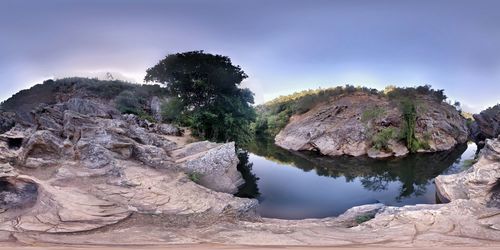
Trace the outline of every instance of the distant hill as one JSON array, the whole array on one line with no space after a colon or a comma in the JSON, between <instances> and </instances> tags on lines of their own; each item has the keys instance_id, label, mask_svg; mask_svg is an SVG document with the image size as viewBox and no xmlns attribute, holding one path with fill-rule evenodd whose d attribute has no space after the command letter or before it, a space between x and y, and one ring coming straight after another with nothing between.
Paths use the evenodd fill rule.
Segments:
<instances>
[{"instance_id":1,"label":"distant hill","mask_svg":"<svg viewBox=\"0 0 500 250\"><path fill-rule=\"evenodd\" d=\"M0 104L0 109L4 111L16 113L21 120L26 121L32 121L31 111L41 105L51 105L60 102L64 102L71 98L76 98L92 99L107 104L114 101L121 94L127 94L137 99L138 105L142 105L145 110L148 107L143 99L147 99L153 96L162 96L164 93L164 89L158 85L143 85L126 82L118 80L100 80L93 78L85 78L73 77L54 80L47 80L28 89L20 91L7 100Z\"/></svg>"},{"instance_id":2,"label":"distant hill","mask_svg":"<svg viewBox=\"0 0 500 250\"><path fill-rule=\"evenodd\" d=\"M310 89L279 97L258 106L256 108L258 116L255 125L256 134L263 133L272 136L276 135L281 129L285 127L289 119L293 115L297 115L305 113L321 103L328 102L333 98L355 93L364 93L376 96L387 97L391 99L410 98L416 95L426 96L437 102L442 102L447 98L443 90L434 90L430 85L421 86L417 87L403 88L392 86L388 86L382 91L375 89L364 87L357 87L350 85L342 86L328 88Z\"/></svg>"}]
</instances>

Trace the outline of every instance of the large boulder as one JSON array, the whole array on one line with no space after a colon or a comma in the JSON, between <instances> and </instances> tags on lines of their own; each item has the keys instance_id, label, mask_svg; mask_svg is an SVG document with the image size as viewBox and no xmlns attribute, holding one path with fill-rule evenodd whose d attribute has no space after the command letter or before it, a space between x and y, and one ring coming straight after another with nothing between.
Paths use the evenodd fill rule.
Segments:
<instances>
[{"instance_id":1,"label":"large boulder","mask_svg":"<svg viewBox=\"0 0 500 250\"><path fill-rule=\"evenodd\" d=\"M500 135L500 104L487 109L483 111L478 114L473 114L474 121L471 127L471 135L472 139L478 143L480 142L484 142L485 139L490 138L494 138Z\"/></svg>"},{"instance_id":2,"label":"large boulder","mask_svg":"<svg viewBox=\"0 0 500 250\"><path fill-rule=\"evenodd\" d=\"M157 122L161 122L162 121L161 106L162 103L159 97L155 96L151 98L150 104L150 108L154 118Z\"/></svg>"},{"instance_id":3,"label":"large boulder","mask_svg":"<svg viewBox=\"0 0 500 250\"><path fill-rule=\"evenodd\" d=\"M498 199L498 190L495 190L495 185L498 185L500 178L500 138L496 139L487 139L485 146L480 152L476 163L469 169L460 173L449 175L441 175L435 178L436 189L438 196L441 200L446 202L461 199L468 199L475 200L484 204L489 202L493 199Z\"/></svg>"},{"instance_id":4,"label":"large boulder","mask_svg":"<svg viewBox=\"0 0 500 250\"><path fill-rule=\"evenodd\" d=\"M188 173L194 175L199 175L199 183L204 186L216 191L234 194L238 191L238 187L244 183L241 173L237 169L237 165L239 161L236 154L234 141L233 143L219 144L200 142L188 147L185 150L181 149L174 153L178 158L177 162L180 163L179 167Z\"/></svg>"}]
</instances>

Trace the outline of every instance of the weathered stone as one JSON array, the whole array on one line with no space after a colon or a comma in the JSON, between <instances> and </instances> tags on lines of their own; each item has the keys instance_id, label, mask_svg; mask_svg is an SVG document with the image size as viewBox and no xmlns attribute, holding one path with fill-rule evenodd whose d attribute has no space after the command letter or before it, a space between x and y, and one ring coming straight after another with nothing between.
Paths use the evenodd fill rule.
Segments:
<instances>
[{"instance_id":1,"label":"weathered stone","mask_svg":"<svg viewBox=\"0 0 500 250\"><path fill-rule=\"evenodd\" d=\"M490 191L495 185L500 178L500 140L496 139L495 140L487 139L485 146L479 153L477 162L470 168L460 173L449 175L441 175L435 178L437 192L440 198L444 201L451 201L461 199L470 199L485 203L490 199L491 193Z\"/></svg>"},{"instance_id":2,"label":"weathered stone","mask_svg":"<svg viewBox=\"0 0 500 250\"><path fill-rule=\"evenodd\" d=\"M292 116L288 124L279 133L275 138L275 143L280 147L291 150L304 150L317 151L322 154L332 156L345 155L358 156L368 154L369 157L380 158L395 156L403 156L409 153L403 142L392 140L386 151L380 151L373 148L371 144L371 133L377 133L386 128L393 128L396 134L403 125L401 112L397 104L384 97L360 93L355 93L334 98L327 102L321 103L304 114ZM464 118L452 106L445 103L438 103L433 100L428 100L423 95L419 100L426 105L426 111L418 114L415 131L418 139L429 144L430 149L425 151L441 151L448 150L460 143L465 143L468 137L468 129ZM383 111L377 116L366 119L365 112L375 108Z\"/></svg>"},{"instance_id":3,"label":"weathered stone","mask_svg":"<svg viewBox=\"0 0 500 250\"><path fill-rule=\"evenodd\" d=\"M134 157L141 162L148 166L156 168L167 168L172 167L173 161L166 153L163 149L155 146L149 145L143 145L137 144L134 148L133 153Z\"/></svg>"},{"instance_id":4,"label":"weathered stone","mask_svg":"<svg viewBox=\"0 0 500 250\"><path fill-rule=\"evenodd\" d=\"M234 143L227 143L218 146L207 151L186 157L178 160L177 162L181 163L180 167L186 172L200 174L201 176L199 183L202 185L214 190L221 192L232 193L237 193L238 187L244 183L241 175L236 168L239 161L235 153L235 147Z\"/></svg>"},{"instance_id":5,"label":"weathered stone","mask_svg":"<svg viewBox=\"0 0 500 250\"><path fill-rule=\"evenodd\" d=\"M481 142L488 138L495 138L500 135L500 104L493 107L487 109L483 111L478 114L473 115L474 121L471 127L471 136L473 140L477 142Z\"/></svg>"},{"instance_id":6,"label":"weathered stone","mask_svg":"<svg viewBox=\"0 0 500 250\"><path fill-rule=\"evenodd\" d=\"M63 149L64 148L62 139L56 136L51 132L47 130L38 130L28 137L26 142L23 146L19 155L19 163L27 167L36 167L45 166L56 163L62 155Z\"/></svg>"},{"instance_id":7,"label":"weathered stone","mask_svg":"<svg viewBox=\"0 0 500 250\"><path fill-rule=\"evenodd\" d=\"M160 123L162 124L157 124L155 127L156 132L161 133L159 134L167 135L180 136L182 135L182 131L177 127L171 124Z\"/></svg>"},{"instance_id":8,"label":"weathered stone","mask_svg":"<svg viewBox=\"0 0 500 250\"><path fill-rule=\"evenodd\" d=\"M76 112L85 115L96 116L94 117L110 118L114 115L118 115L119 112L112 108L108 106L87 99L77 98L72 98L65 103L65 109Z\"/></svg>"},{"instance_id":9,"label":"weathered stone","mask_svg":"<svg viewBox=\"0 0 500 250\"><path fill-rule=\"evenodd\" d=\"M155 96L151 98L150 104L150 108L154 118L157 121L155 122L160 122L162 121L161 108L161 99L156 96Z\"/></svg>"},{"instance_id":10,"label":"weathered stone","mask_svg":"<svg viewBox=\"0 0 500 250\"><path fill-rule=\"evenodd\" d=\"M197 142L191 143L179 149L173 150L171 153L172 156L178 159L186 158L186 157L198 154L209 150L216 147L218 143L215 143L207 141L201 141Z\"/></svg>"},{"instance_id":11,"label":"weathered stone","mask_svg":"<svg viewBox=\"0 0 500 250\"><path fill-rule=\"evenodd\" d=\"M16 122L16 117L15 113L9 112L0 112L0 134L4 133L8 131L13 127L15 126Z\"/></svg>"}]
</instances>

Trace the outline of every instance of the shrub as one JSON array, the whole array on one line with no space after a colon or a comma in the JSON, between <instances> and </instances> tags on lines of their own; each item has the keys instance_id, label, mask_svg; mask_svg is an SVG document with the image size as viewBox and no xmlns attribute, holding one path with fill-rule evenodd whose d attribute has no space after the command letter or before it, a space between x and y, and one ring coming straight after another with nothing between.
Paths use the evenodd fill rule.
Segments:
<instances>
[{"instance_id":1,"label":"shrub","mask_svg":"<svg viewBox=\"0 0 500 250\"><path fill-rule=\"evenodd\" d=\"M372 137L372 147L378 150L388 150L389 142L392 138L393 139L396 133L394 128L384 128Z\"/></svg>"},{"instance_id":2,"label":"shrub","mask_svg":"<svg viewBox=\"0 0 500 250\"><path fill-rule=\"evenodd\" d=\"M468 160L464 160L462 164L462 169L464 169L464 170L469 168L477 162L477 159L466 159Z\"/></svg>"},{"instance_id":3,"label":"shrub","mask_svg":"<svg viewBox=\"0 0 500 250\"><path fill-rule=\"evenodd\" d=\"M183 122L180 119L181 115L180 115L182 111L184 106L179 98L178 98L172 97L174 98L171 98L166 102L162 104L161 109L161 113L164 120L168 122L174 122L179 123Z\"/></svg>"},{"instance_id":4,"label":"shrub","mask_svg":"<svg viewBox=\"0 0 500 250\"><path fill-rule=\"evenodd\" d=\"M409 99L405 99L401 101L401 106L400 106L402 113L404 121L402 132L402 138L405 140L407 148L412 152L417 152L419 145L415 137L415 130L417 114L416 107L415 103Z\"/></svg>"},{"instance_id":5,"label":"shrub","mask_svg":"<svg viewBox=\"0 0 500 250\"><path fill-rule=\"evenodd\" d=\"M147 113L146 112L141 110L140 112L139 110L138 118L143 119L141 120L146 120L152 123L155 123L156 122L155 118L151 115Z\"/></svg>"},{"instance_id":6,"label":"shrub","mask_svg":"<svg viewBox=\"0 0 500 250\"><path fill-rule=\"evenodd\" d=\"M190 180L196 183L200 183L199 182L203 176L201 173L195 172L190 172L192 173L188 173L187 175Z\"/></svg>"},{"instance_id":7,"label":"shrub","mask_svg":"<svg viewBox=\"0 0 500 250\"><path fill-rule=\"evenodd\" d=\"M370 220L374 218L376 216L369 214L363 214L365 215L360 215L355 218L357 224L360 224Z\"/></svg>"},{"instance_id":8,"label":"shrub","mask_svg":"<svg viewBox=\"0 0 500 250\"><path fill-rule=\"evenodd\" d=\"M142 113L142 108L138 97L136 97L134 93L131 91L122 91L116 98L115 101L117 109L122 113L129 114L133 114L138 115Z\"/></svg>"},{"instance_id":9,"label":"shrub","mask_svg":"<svg viewBox=\"0 0 500 250\"><path fill-rule=\"evenodd\" d=\"M385 114L385 110L380 107L369 107L363 111L361 119L362 122L367 122L371 120L376 119Z\"/></svg>"}]
</instances>

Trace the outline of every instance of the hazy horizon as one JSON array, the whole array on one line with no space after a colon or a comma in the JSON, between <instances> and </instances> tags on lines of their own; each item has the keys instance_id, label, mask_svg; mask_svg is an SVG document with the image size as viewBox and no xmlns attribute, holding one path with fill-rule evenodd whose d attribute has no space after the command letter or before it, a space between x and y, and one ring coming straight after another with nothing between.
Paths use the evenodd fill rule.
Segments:
<instances>
[{"instance_id":1,"label":"hazy horizon","mask_svg":"<svg viewBox=\"0 0 500 250\"><path fill-rule=\"evenodd\" d=\"M348 84L383 89L386 85L413 86L429 84L438 89L444 89L447 96L462 103L465 110L476 112L500 102L500 30L497 26L500 21L500 2L491 0L475 1L401 1L393 0L371 1L366 0L346 1L264 1L238 2L225 0L209 1L190 0L186 1L126 1L108 0L72 1L54 0L48 1L0 1L0 86L2 90L0 100L5 100L20 90L54 77L82 76L96 77L105 72L111 72L120 79L141 83L147 69L170 53L199 50L228 56L250 76L243 84L255 92L257 103L305 89L324 88Z\"/></svg>"}]
</instances>

